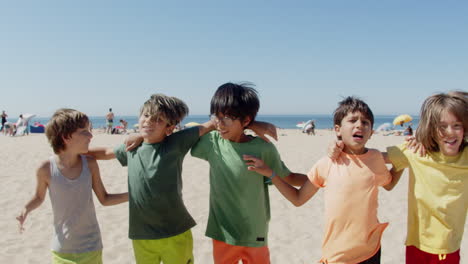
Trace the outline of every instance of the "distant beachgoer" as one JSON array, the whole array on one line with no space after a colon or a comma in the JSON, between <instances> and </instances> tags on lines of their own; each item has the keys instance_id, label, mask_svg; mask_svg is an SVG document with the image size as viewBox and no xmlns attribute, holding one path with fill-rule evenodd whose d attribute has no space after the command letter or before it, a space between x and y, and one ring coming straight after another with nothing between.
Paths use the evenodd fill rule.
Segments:
<instances>
[{"instance_id":1,"label":"distant beachgoer","mask_svg":"<svg viewBox=\"0 0 468 264\"><path fill-rule=\"evenodd\" d=\"M119 122L121 123L121 124L123 128L122 127L122 132L123 134L127 133L128 122L122 119L121 118Z\"/></svg>"},{"instance_id":2,"label":"distant beachgoer","mask_svg":"<svg viewBox=\"0 0 468 264\"><path fill-rule=\"evenodd\" d=\"M21 113L15 125L15 135L25 135L23 134L29 135L29 131L28 126L29 119L25 119L22 114ZM20 130L20 128L22 129L23 126L25 130Z\"/></svg>"},{"instance_id":3,"label":"distant beachgoer","mask_svg":"<svg viewBox=\"0 0 468 264\"><path fill-rule=\"evenodd\" d=\"M4 128L4 125L7 121L7 119L6 119L8 116L5 111L4 109L2 112L1 119L2 117L1 122L2 126L0 130L1 132Z\"/></svg>"},{"instance_id":4,"label":"distant beachgoer","mask_svg":"<svg viewBox=\"0 0 468 264\"><path fill-rule=\"evenodd\" d=\"M111 134L112 133L113 125L114 113L112 112L112 108L109 108L109 112L106 115L106 132L107 134Z\"/></svg>"},{"instance_id":5,"label":"distant beachgoer","mask_svg":"<svg viewBox=\"0 0 468 264\"><path fill-rule=\"evenodd\" d=\"M314 121L311 121L304 129L305 132L309 135L315 135L315 125Z\"/></svg>"},{"instance_id":6,"label":"distant beachgoer","mask_svg":"<svg viewBox=\"0 0 468 264\"><path fill-rule=\"evenodd\" d=\"M15 128L15 124L11 122L5 122L3 128L4 126L3 131L4 135L11 136L15 135L14 134Z\"/></svg>"},{"instance_id":7,"label":"distant beachgoer","mask_svg":"<svg viewBox=\"0 0 468 264\"><path fill-rule=\"evenodd\" d=\"M412 125L411 122L405 130L404 129L403 135L408 136L412 136L413 134L413 130L411 126Z\"/></svg>"}]
</instances>

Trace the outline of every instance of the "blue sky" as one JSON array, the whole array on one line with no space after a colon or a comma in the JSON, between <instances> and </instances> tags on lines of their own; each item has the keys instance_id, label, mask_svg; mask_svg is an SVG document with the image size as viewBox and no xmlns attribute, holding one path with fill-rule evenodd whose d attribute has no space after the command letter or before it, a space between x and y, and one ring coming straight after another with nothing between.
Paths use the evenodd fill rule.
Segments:
<instances>
[{"instance_id":1,"label":"blue sky","mask_svg":"<svg viewBox=\"0 0 468 264\"><path fill-rule=\"evenodd\" d=\"M261 105L260 114L330 114L342 96L355 95L365 100L376 114L417 113L424 98L434 93L456 89L468 91L468 2L464 1L255 1L103 1L1 1L0 6L0 106L13 119L23 112L49 116L59 107L75 108L93 116L105 114L110 106L117 115L136 115L141 104L153 93L162 93L182 98L188 105L192 114L208 114L210 98L218 86L228 81L249 81L255 83L260 95Z\"/></svg>"}]
</instances>

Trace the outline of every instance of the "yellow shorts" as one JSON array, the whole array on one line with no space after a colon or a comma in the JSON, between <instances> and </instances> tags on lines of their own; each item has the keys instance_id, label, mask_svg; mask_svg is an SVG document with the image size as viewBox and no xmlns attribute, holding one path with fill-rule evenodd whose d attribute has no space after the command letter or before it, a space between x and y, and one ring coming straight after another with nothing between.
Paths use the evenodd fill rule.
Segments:
<instances>
[{"instance_id":1,"label":"yellow shorts","mask_svg":"<svg viewBox=\"0 0 468 264\"><path fill-rule=\"evenodd\" d=\"M52 263L55 264L102 264L102 250L97 250L99 251L94 251L82 253L61 253L54 251L52 251Z\"/></svg>"},{"instance_id":2,"label":"yellow shorts","mask_svg":"<svg viewBox=\"0 0 468 264\"><path fill-rule=\"evenodd\" d=\"M139 264L145 264L149 263L154 264L159 264L161 261L165 264L194 264L193 249L193 240L191 230L189 230L181 234L167 238L150 240L132 240L136 263Z\"/></svg>"}]
</instances>

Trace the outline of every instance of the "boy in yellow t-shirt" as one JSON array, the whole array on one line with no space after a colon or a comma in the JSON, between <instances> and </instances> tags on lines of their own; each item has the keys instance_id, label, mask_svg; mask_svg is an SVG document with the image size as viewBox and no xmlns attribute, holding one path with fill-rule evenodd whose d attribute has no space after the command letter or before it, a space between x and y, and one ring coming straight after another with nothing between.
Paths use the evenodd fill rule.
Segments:
<instances>
[{"instance_id":1,"label":"boy in yellow t-shirt","mask_svg":"<svg viewBox=\"0 0 468 264\"><path fill-rule=\"evenodd\" d=\"M244 156L250 169L270 178L274 184L283 195L296 206L300 206L307 201L317 192L318 188L324 188L324 195L326 207L325 212L326 223L320 263L380 263L380 241L382 234L388 223L380 223L377 217L378 197L378 186L386 186L392 182L392 177L385 164L383 156L378 150L365 148L365 144L371 136L374 120L372 112L366 103L353 97L348 97L339 103L339 107L335 110L334 119L336 136L344 141L344 151L335 162L328 157L324 157L315 164L308 174L309 179L298 191L279 177L261 160L252 156Z\"/></svg>"}]
</instances>

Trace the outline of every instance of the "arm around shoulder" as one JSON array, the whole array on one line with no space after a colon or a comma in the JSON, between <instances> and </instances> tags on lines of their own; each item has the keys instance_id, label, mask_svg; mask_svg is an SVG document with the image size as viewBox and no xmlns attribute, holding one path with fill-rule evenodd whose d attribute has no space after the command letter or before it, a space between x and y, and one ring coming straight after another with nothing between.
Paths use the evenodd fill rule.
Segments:
<instances>
[{"instance_id":1,"label":"arm around shoulder","mask_svg":"<svg viewBox=\"0 0 468 264\"><path fill-rule=\"evenodd\" d=\"M109 194L103 184L100 174L99 167L95 159L92 158L88 158L88 164L92 177L92 187L98 199L102 205L107 206L119 204L128 201L128 192L115 194Z\"/></svg>"},{"instance_id":2,"label":"arm around shoulder","mask_svg":"<svg viewBox=\"0 0 468 264\"><path fill-rule=\"evenodd\" d=\"M106 160L115 159L116 157L113 148L97 147L91 147L86 155L87 155L91 156L98 160Z\"/></svg>"}]
</instances>

